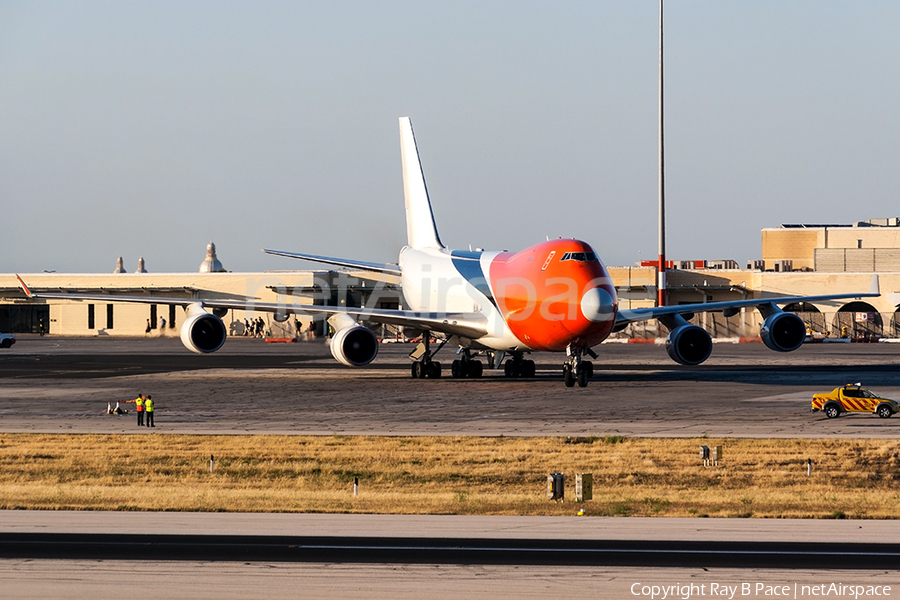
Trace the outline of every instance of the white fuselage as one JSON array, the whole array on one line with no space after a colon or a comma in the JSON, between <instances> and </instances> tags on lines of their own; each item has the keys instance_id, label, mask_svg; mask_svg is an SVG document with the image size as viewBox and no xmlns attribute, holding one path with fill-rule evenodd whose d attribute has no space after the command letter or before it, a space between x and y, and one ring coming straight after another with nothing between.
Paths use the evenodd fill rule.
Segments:
<instances>
[{"instance_id":1,"label":"white fuselage","mask_svg":"<svg viewBox=\"0 0 900 600\"><path fill-rule=\"evenodd\" d=\"M497 307L491 300L493 293L489 276L491 262L500 252L462 252L456 257L449 250L433 248L415 249L408 246L401 250L399 260L401 271L403 295L408 308L415 311L430 313L479 313L487 319L487 335L475 340L463 340L465 346L482 346L489 349L504 350L527 349L526 345L513 334Z\"/></svg>"}]
</instances>

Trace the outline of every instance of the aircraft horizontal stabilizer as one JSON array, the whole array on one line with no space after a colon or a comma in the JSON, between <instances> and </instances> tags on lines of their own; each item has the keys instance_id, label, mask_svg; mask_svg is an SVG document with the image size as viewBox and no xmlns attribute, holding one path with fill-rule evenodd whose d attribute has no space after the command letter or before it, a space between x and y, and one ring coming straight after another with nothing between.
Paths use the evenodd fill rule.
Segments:
<instances>
[{"instance_id":1,"label":"aircraft horizontal stabilizer","mask_svg":"<svg viewBox=\"0 0 900 600\"><path fill-rule=\"evenodd\" d=\"M401 273L399 265L392 263L376 263L315 255L310 254L296 253L267 249L262 250L268 254L329 264L355 269L385 273L396 275L400 275Z\"/></svg>"}]
</instances>

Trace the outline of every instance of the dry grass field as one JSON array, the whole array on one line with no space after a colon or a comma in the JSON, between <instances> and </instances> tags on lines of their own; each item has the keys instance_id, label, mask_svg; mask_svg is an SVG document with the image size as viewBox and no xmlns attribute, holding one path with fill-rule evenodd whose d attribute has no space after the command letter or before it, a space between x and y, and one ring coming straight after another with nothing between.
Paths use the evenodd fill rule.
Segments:
<instances>
[{"instance_id":1,"label":"dry grass field","mask_svg":"<svg viewBox=\"0 0 900 600\"><path fill-rule=\"evenodd\" d=\"M897 518L900 504L900 442L888 440L778 439L521 438L427 437L96 435L0 434L0 509L212 511L528 515L573 515L582 506L587 515L806 518ZM553 502L546 499L546 477L551 472L566 473L566 502ZM577 505L574 496L575 473L589 473L594 477L594 499ZM718 467L704 467L698 456L699 445L723 445L723 459ZM812 477L807 476L806 458L814 459ZM359 477L359 496L352 495L354 477ZM215 455L215 470L210 474L209 457Z\"/></svg>"}]
</instances>

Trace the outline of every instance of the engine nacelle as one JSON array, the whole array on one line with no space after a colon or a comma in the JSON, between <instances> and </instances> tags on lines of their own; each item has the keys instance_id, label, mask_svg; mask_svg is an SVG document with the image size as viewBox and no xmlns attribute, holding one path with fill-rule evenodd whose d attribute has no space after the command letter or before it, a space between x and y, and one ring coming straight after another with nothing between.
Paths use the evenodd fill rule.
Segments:
<instances>
[{"instance_id":1,"label":"engine nacelle","mask_svg":"<svg viewBox=\"0 0 900 600\"><path fill-rule=\"evenodd\" d=\"M362 366L368 364L374 360L378 352L378 341L373 332L367 328L359 325L354 325L338 329L330 341L330 349L335 359L347 366Z\"/></svg>"},{"instance_id":2,"label":"engine nacelle","mask_svg":"<svg viewBox=\"0 0 900 600\"><path fill-rule=\"evenodd\" d=\"M702 327L688 324L677 327L670 332L666 341L666 349L669 356L676 362L683 365L697 365L705 361L710 355L712 348L712 341L710 335Z\"/></svg>"},{"instance_id":3,"label":"engine nacelle","mask_svg":"<svg viewBox=\"0 0 900 600\"><path fill-rule=\"evenodd\" d=\"M226 341L227 333L226 328L222 320L216 315L206 312L200 304L192 304L188 308L185 320L180 330L181 340L185 347L196 353L211 353L219 350Z\"/></svg>"},{"instance_id":4,"label":"engine nacelle","mask_svg":"<svg viewBox=\"0 0 900 600\"><path fill-rule=\"evenodd\" d=\"M807 327L803 320L794 313L779 311L767 317L760 328L760 336L765 345L772 350L783 352L794 351L802 345L806 336Z\"/></svg>"}]
</instances>

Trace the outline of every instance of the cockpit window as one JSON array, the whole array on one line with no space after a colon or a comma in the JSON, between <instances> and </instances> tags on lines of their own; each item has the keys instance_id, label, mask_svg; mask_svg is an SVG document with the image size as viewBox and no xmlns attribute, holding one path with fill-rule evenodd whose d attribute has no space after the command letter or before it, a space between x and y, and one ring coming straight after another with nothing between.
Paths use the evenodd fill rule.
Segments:
<instances>
[{"instance_id":1,"label":"cockpit window","mask_svg":"<svg viewBox=\"0 0 900 600\"><path fill-rule=\"evenodd\" d=\"M567 252L561 257L560 261L594 262L600 261L599 260L595 252Z\"/></svg>"}]
</instances>

